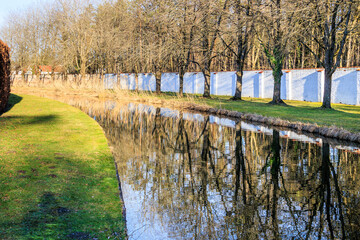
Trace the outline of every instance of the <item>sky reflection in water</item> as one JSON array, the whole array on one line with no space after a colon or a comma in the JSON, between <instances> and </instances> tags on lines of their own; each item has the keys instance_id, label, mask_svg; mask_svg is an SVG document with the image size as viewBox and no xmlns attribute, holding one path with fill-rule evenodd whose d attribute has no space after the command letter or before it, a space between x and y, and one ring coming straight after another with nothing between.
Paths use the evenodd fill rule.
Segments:
<instances>
[{"instance_id":1,"label":"sky reflection in water","mask_svg":"<svg viewBox=\"0 0 360 240\"><path fill-rule=\"evenodd\" d=\"M132 104L118 106L110 102L90 108L91 104L74 104L95 118L103 128L112 148L119 170L127 212L127 225L130 239L330 239L357 238L360 224L360 205L359 190L360 156L356 145L341 145L287 131L274 130L246 123L189 113Z\"/></svg>"}]
</instances>

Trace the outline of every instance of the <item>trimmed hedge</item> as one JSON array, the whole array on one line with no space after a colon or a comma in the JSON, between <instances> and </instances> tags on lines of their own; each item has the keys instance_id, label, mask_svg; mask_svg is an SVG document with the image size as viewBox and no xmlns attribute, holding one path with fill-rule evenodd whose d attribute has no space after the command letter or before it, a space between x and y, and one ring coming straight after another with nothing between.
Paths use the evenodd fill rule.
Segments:
<instances>
[{"instance_id":1,"label":"trimmed hedge","mask_svg":"<svg viewBox=\"0 0 360 240\"><path fill-rule=\"evenodd\" d=\"M6 106L8 102L10 94L10 54L9 52L10 50L8 46L0 40L0 114L4 112L6 110Z\"/></svg>"}]
</instances>

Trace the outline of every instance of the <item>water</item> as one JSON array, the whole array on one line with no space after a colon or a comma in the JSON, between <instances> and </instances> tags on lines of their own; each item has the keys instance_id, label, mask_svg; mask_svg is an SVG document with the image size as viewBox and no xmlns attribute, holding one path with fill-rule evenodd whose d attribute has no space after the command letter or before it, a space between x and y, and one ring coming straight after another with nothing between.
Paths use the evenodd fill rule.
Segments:
<instances>
[{"instance_id":1,"label":"water","mask_svg":"<svg viewBox=\"0 0 360 240\"><path fill-rule=\"evenodd\" d=\"M190 113L142 105L128 104L123 105L109 102L95 107L90 103L77 105L96 119L103 128L113 152L119 171L127 215L127 226L130 239L335 239L360 239L360 156L359 145L348 143L341 143L316 136L307 136L280 129L272 129L247 123Z\"/></svg>"}]
</instances>

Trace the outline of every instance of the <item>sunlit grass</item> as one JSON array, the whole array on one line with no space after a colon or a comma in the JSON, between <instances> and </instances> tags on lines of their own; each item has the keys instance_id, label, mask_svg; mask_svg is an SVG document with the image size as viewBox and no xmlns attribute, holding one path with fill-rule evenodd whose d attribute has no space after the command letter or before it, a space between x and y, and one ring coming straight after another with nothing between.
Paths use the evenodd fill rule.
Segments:
<instances>
[{"instance_id":1,"label":"sunlit grass","mask_svg":"<svg viewBox=\"0 0 360 240\"><path fill-rule=\"evenodd\" d=\"M312 123L322 126L334 126L346 129L351 131L360 132L360 106L347 105L343 104L332 104L333 109L329 110L320 109L322 103L316 102L294 101L285 100L287 106L277 106L268 104L272 99L247 98L243 98L243 101L232 101L229 96L214 96L208 100L198 95L186 95L182 98L180 98L176 95L172 94L163 94L160 96L153 96L159 98L198 103L214 107L247 113L252 113L270 117L274 117L297 122Z\"/></svg>"},{"instance_id":2,"label":"sunlit grass","mask_svg":"<svg viewBox=\"0 0 360 240\"><path fill-rule=\"evenodd\" d=\"M1 239L90 239L115 239L124 237L124 224L122 218L122 206L119 198L118 185L112 156L105 137L100 127L95 121L79 110L59 102L32 96L23 96L11 95L10 101L13 106L9 111L0 117L0 175L0 233Z\"/></svg>"},{"instance_id":3,"label":"sunlit grass","mask_svg":"<svg viewBox=\"0 0 360 240\"><path fill-rule=\"evenodd\" d=\"M204 99L200 94L185 94L182 96L176 93L163 93L159 95L149 92L138 91L110 90L100 90L102 89L93 90L55 89L55 91L60 95L74 94L85 96L96 96L100 98L106 98L118 100L136 101L140 99L145 102L149 100L149 105L157 101L165 105L169 105L169 103L178 103L179 106L184 102L196 103L206 105L217 108L221 108L240 112L257 114L268 117L273 117L296 122L311 123L321 126L334 126L346 129L355 132L360 132L360 106L347 105L343 104L332 104L333 110L326 110L320 109L321 103L317 102L293 101L286 100L287 106L276 106L268 104L272 99L248 98L243 98L243 101L232 101L229 96L213 96L209 99ZM54 89L43 88L39 90L39 88L16 88L16 91L23 92L29 92L36 95L40 90L44 93L49 93L54 92Z\"/></svg>"}]
</instances>

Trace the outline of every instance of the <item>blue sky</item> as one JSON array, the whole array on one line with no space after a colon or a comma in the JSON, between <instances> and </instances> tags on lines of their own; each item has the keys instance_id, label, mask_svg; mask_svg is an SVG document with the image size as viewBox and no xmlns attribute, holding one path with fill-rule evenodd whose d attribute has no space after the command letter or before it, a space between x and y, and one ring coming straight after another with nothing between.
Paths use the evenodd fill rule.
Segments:
<instances>
[{"instance_id":1,"label":"blue sky","mask_svg":"<svg viewBox=\"0 0 360 240\"><path fill-rule=\"evenodd\" d=\"M0 28L4 22L7 16L10 12L20 10L28 7L32 5L33 4L38 2L38 0L0 0Z\"/></svg>"}]
</instances>

